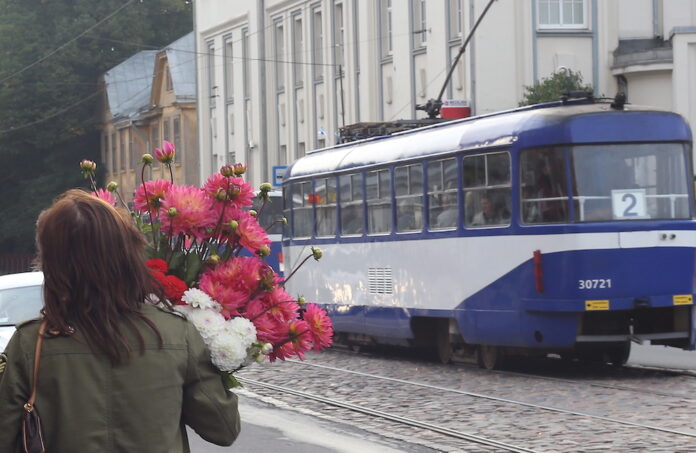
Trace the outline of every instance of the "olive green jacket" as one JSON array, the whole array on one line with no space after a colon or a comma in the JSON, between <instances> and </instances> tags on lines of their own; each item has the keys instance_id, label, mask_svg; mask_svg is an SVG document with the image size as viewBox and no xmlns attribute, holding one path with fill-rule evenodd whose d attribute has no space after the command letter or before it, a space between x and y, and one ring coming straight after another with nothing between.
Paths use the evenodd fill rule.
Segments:
<instances>
[{"instance_id":1,"label":"olive green jacket","mask_svg":"<svg viewBox=\"0 0 696 453\"><path fill-rule=\"evenodd\" d=\"M122 329L133 349L130 361L124 365L112 366L105 355L92 352L79 330L71 337L46 338L43 342L35 406L41 418L48 453L113 453L117 452L168 453L190 452L184 425L192 427L202 438L218 445L231 445L241 430L236 395L225 390L220 377L210 360L210 353L194 326L177 315L146 305L142 311L158 327L165 344L160 350L155 334L143 323L139 328L146 342L146 354L140 355L136 338L126 326ZM19 326L6 348L7 361L6 369L0 376L0 453L20 452L20 418L30 393L34 351L39 325L37 320Z\"/></svg>"}]
</instances>

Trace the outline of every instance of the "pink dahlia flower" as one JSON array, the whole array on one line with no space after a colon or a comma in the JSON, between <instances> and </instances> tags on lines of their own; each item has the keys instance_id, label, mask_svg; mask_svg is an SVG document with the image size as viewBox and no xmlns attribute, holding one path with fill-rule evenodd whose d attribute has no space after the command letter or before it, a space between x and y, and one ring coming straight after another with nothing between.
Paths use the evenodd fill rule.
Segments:
<instances>
[{"instance_id":1,"label":"pink dahlia flower","mask_svg":"<svg viewBox=\"0 0 696 453\"><path fill-rule=\"evenodd\" d=\"M201 189L193 186L183 186L171 185L162 204L163 210L168 212L167 216L161 216L162 230L172 235L177 235L181 233L194 237L200 240L206 239L208 235L207 230L213 228L217 220L212 206L212 202Z\"/></svg>"},{"instance_id":2,"label":"pink dahlia flower","mask_svg":"<svg viewBox=\"0 0 696 453\"><path fill-rule=\"evenodd\" d=\"M156 159L162 163L166 164L170 164L174 161L175 151L175 146L170 142L165 140L162 144L162 148L160 149L158 148L154 150Z\"/></svg>"},{"instance_id":3,"label":"pink dahlia flower","mask_svg":"<svg viewBox=\"0 0 696 453\"><path fill-rule=\"evenodd\" d=\"M102 189L97 189L96 192L92 192L92 195L96 197L105 201L111 205L114 206L116 205L116 200L113 196L112 193L106 190Z\"/></svg>"},{"instance_id":4,"label":"pink dahlia flower","mask_svg":"<svg viewBox=\"0 0 696 453\"><path fill-rule=\"evenodd\" d=\"M271 242L266 231L259 225L257 219L244 210L242 212L238 221L238 227L236 232L239 237L239 243L253 253L256 253L262 246L269 246Z\"/></svg>"},{"instance_id":5,"label":"pink dahlia flower","mask_svg":"<svg viewBox=\"0 0 696 453\"><path fill-rule=\"evenodd\" d=\"M212 198L218 202L224 202L226 193L229 200L228 206L231 205L239 208L250 207L254 196L253 189L250 184L244 181L243 178L226 177L219 173L214 173L205 183L203 188Z\"/></svg>"},{"instance_id":6,"label":"pink dahlia flower","mask_svg":"<svg viewBox=\"0 0 696 453\"><path fill-rule=\"evenodd\" d=\"M330 346L332 342L333 330L331 321L325 311L315 304L310 303L306 305L306 310L303 317L308 326L313 345L313 349L317 352Z\"/></svg>"},{"instance_id":7,"label":"pink dahlia flower","mask_svg":"<svg viewBox=\"0 0 696 453\"><path fill-rule=\"evenodd\" d=\"M147 181L136 189L134 197L134 208L142 213L148 212L148 201L153 215L154 217L159 211L163 201L172 185L170 181L160 180Z\"/></svg>"},{"instance_id":8,"label":"pink dahlia flower","mask_svg":"<svg viewBox=\"0 0 696 453\"><path fill-rule=\"evenodd\" d=\"M272 362L276 359L284 360L288 357L293 355L297 356L301 361L304 357L304 354L312 348L311 340L308 327L306 322L301 320L295 320L290 323L287 328L287 337L288 341L279 346L275 347L269 358Z\"/></svg>"},{"instance_id":9,"label":"pink dahlia flower","mask_svg":"<svg viewBox=\"0 0 696 453\"><path fill-rule=\"evenodd\" d=\"M260 259L253 257L235 257L203 273L198 287L212 298L220 303L223 308L223 315L233 316L244 310L253 293L259 292L260 270L264 264Z\"/></svg>"}]
</instances>

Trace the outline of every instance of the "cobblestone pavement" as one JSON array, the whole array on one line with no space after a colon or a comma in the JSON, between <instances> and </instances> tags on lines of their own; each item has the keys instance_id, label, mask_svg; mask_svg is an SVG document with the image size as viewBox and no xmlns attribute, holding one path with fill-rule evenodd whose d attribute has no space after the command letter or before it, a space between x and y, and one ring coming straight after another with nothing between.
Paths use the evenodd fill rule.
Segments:
<instances>
[{"instance_id":1,"label":"cobblestone pavement","mask_svg":"<svg viewBox=\"0 0 696 453\"><path fill-rule=\"evenodd\" d=\"M576 415L551 411L503 402L308 366L293 362L258 365L242 370L240 376L356 404L542 452L696 452L696 430L692 421L696 400L696 377L661 372L575 365L567 368L548 360L532 367L531 372L540 373L546 368L545 376L571 378L573 382L536 377L523 367L519 373L498 373L455 364L443 365L412 358L382 354L358 355L339 350L334 350L315 355L308 355L305 363L324 365L546 406L686 432L693 436L675 434ZM430 447L437 451L456 452L482 452L499 451L494 448L480 446L432 432L256 387L248 386L247 390L259 397L281 401L292 407L300 407L326 418L338 420L387 436ZM600 388L595 383L622 386L626 389ZM661 391L670 395L655 394L651 391Z\"/></svg>"}]
</instances>

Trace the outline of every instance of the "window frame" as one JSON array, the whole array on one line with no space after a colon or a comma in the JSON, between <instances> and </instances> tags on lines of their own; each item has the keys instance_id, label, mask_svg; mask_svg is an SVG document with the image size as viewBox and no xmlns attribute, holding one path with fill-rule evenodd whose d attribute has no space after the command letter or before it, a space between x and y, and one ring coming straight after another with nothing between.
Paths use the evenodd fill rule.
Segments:
<instances>
[{"instance_id":1,"label":"window frame","mask_svg":"<svg viewBox=\"0 0 696 453\"><path fill-rule=\"evenodd\" d=\"M583 6L582 10L583 18L582 24L567 24L563 23L563 10L564 0L544 0L542 1L558 2L559 8L559 23L555 24L541 24L541 0L536 0L535 4L537 19L537 30L541 31L586 30L589 28L588 17L588 0L581 0Z\"/></svg>"},{"instance_id":2,"label":"window frame","mask_svg":"<svg viewBox=\"0 0 696 453\"><path fill-rule=\"evenodd\" d=\"M460 222L459 223L461 207L459 181L459 176L463 168L460 164L460 160L455 156L441 157L428 160L425 164L425 173L427 176L427 184L424 184L424 190L427 203L427 210L426 215L428 223L428 231L440 231L455 230L459 228ZM442 227L434 226L431 217L431 196L438 195L442 198L448 195L456 195L457 220L454 225ZM454 180L455 186L449 188L441 187L438 191L431 190L430 171L430 165L436 163L440 164L440 173L441 179L440 183L445 184L445 170L444 161L453 161L455 167ZM442 204L437 207L442 207Z\"/></svg>"},{"instance_id":3,"label":"window frame","mask_svg":"<svg viewBox=\"0 0 696 453\"><path fill-rule=\"evenodd\" d=\"M393 211L394 209L392 197L393 191L391 168L387 167L370 168L365 171L364 178L365 189L363 195L365 202L367 225L366 234L369 236L380 236L392 234L393 226ZM381 206L388 206L387 213L388 225L386 230L372 231L371 217L370 213L372 207L379 207ZM369 198L368 187L368 178L373 172L376 176L376 180L377 198ZM386 190L383 188L382 175L386 174L388 178ZM382 195L383 191L387 194L383 197Z\"/></svg>"},{"instance_id":4,"label":"window frame","mask_svg":"<svg viewBox=\"0 0 696 453\"><path fill-rule=\"evenodd\" d=\"M509 149L496 149L474 154L462 155L459 171L461 178L461 189L464 218L463 219L464 228L468 230L478 230L486 228L507 228L511 226L512 222L512 197L513 189L512 185L513 177L513 163L511 153ZM495 223L479 225L472 225L468 219L469 215L467 207L467 202L468 194L472 192L481 192L495 190L503 190L507 188L508 206L509 210L507 220L502 223ZM507 184L489 184L489 177L488 162L489 156L503 154L507 156L508 172L508 179ZM475 186L467 186L464 173L466 159L481 156L485 157L484 176L484 184Z\"/></svg>"},{"instance_id":5,"label":"window frame","mask_svg":"<svg viewBox=\"0 0 696 453\"><path fill-rule=\"evenodd\" d=\"M395 165L393 169L392 183L394 200L393 202L394 222L393 228L396 234L406 234L419 233L423 231L425 226L425 198L424 194L425 188L424 184L425 180L425 172L423 162L413 162L400 165ZM400 231L399 220L399 200L412 199L420 199L420 217L419 221L414 219L415 228L408 228ZM397 177L397 171L401 169L406 169L406 180L407 194L397 194L397 187L396 183ZM412 191L412 175L411 168L417 166L420 170L420 185L418 191ZM417 211L414 210L414 218Z\"/></svg>"}]
</instances>

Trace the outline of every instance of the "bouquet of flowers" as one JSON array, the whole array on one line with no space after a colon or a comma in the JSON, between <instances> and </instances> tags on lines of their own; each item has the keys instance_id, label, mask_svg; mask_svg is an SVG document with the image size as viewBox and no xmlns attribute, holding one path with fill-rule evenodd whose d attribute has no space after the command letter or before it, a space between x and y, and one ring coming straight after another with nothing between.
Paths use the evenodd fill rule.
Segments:
<instances>
[{"instance_id":1,"label":"bouquet of flowers","mask_svg":"<svg viewBox=\"0 0 696 453\"><path fill-rule=\"evenodd\" d=\"M147 266L174 308L194 324L210 349L213 363L218 367L229 386L239 385L231 373L255 361L284 359L295 356L301 359L308 350L320 351L331 345L333 333L332 324L325 311L315 304L305 302L303 297L293 298L284 290L284 284L297 270L299 266L286 278L280 277L263 259L270 254L268 234L258 222L269 199L270 184L262 184L257 195L243 177L247 167L242 164L227 165L208 179L201 188L174 184L172 167L175 151L174 145L164 140L161 149L155 149L155 156L143 154L141 177L143 182L134 193L133 219L149 240ZM115 182L108 183L106 190L95 187L96 163L84 159L80 164L83 175L90 181L94 195L115 206L119 203L127 208ZM155 158L169 170L170 180L145 180L145 169L153 164ZM321 259L321 251L315 247L300 265L310 258ZM250 209L255 195L263 201L258 212ZM272 222L286 222L284 218Z\"/></svg>"}]
</instances>

